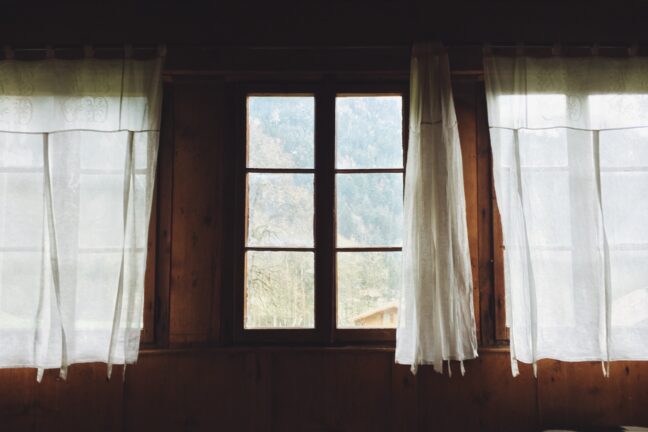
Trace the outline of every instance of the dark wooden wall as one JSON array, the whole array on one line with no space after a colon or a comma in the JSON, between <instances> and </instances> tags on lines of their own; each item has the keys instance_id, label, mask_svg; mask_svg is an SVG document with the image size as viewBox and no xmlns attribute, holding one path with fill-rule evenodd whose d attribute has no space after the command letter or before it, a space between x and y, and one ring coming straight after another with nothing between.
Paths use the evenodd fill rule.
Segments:
<instances>
[{"instance_id":1,"label":"dark wooden wall","mask_svg":"<svg viewBox=\"0 0 648 432\"><path fill-rule=\"evenodd\" d=\"M537 380L528 366L522 365L520 377L512 378L507 348L483 348L478 360L466 362L467 376L461 376L455 363L452 379L423 366L414 377L406 366L394 365L394 351L388 347L253 347L217 346L223 333L218 317L221 306L222 264L228 252L222 245L227 213L224 175L227 119L223 78L175 78L167 87L173 121L162 142L161 165L167 164L166 171L160 171L159 184L168 190L161 212L171 212L162 218L171 224L169 244L160 245L158 256L169 256L169 348L143 349L138 364L127 368L125 382L121 378L121 367L114 371L112 380L107 380L105 365L74 365L67 381L57 380L57 371L48 371L40 385L35 380L35 370L0 370L0 422L2 430L131 431L395 431L531 431L550 426L628 424L648 424L648 363L613 363L610 378L603 378L599 363L566 364L552 361L540 362ZM454 89L464 157L470 244L476 288L476 306L481 308L480 290L494 281L492 264L479 257L491 223L486 211L489 188L479 181L480 170L488 170L489 155L478 119L483 113L483 85L475 79L454 81ZM485 331L492 324L481 322L480 331Z\"/></svg>"},{"instance_id":2,"label":"dark wooden wall","mask_svg":"<svg viewBox=\"0 0 648 432\"><path fill-rule=\"evenodd\" d=\"M414 377L405 366L395 365L393 347L253 347L219 346L230 332L229 323L220 321L220 311L232 302L223 288L230 253L224 243L229 217L227 177L228 131L227 76L213 72L232 65L245 70L293 70L305 61L318 72L333 64L327 46L374 46L372 54L359 61L356 51L348 50L344 62L348 67L397 74L407 67L409 44L414 40L433 36L452 43L476 43L471 56L450 56L454 69L479 70L479 45L482 41L647 42L643 1L448 1L440 5L420 0L231 2L185 2L167 0L132 2L11 2L0 16L0 42L23 46L90 43L105 44L165 42L178 48L170 50L166 113L172 120L162 141L158 187L162 189L155 215L161 226L156 247L155 289L148 293L147 316L169 316L156 329L147 328L145 339L159 346L143 349L138 364L128 368L124 382L119 367L107 381L105 365L74 365L67 381L57 380L57 371L47 371L41 384L36 383L34 369L0 369L0 431L349 431L532 431L547 427L578 425L648 424L648 363L613 362L609 379L603 377L599 363L540 362L537 380L528 366L521 365L521 376L512 379L507 348L483 348L477 360L466 362L467 376L460 376L456 363L452 379L423 366ZM486 131L479 120L484 114L482 86L478 79L458 79L453 84L461 134L476 311L489 310L477 323L483 340L493 343L506 338L506 330L494 325L502 315L502 280L491 260L496 259L498 238L488 177L490 158ZM238 48L268 45L297 47L301 57L282 48L271 53ZM303 52L303 46L320 47Z\"/></svg>"}]
</instances>

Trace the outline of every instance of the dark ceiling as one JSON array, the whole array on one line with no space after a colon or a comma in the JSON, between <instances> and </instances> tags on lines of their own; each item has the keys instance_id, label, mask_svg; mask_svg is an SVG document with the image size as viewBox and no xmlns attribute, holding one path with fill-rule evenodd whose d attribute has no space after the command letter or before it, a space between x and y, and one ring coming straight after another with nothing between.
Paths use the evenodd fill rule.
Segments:
<instances>
[{"instance_id":1,"label":"dark ceiling","mask_svg":"<svg viewBox=\"0 0 648 432\"><path fill-rule=\"evenodd\" d=\"M3 3L0 18L0 43L18 46L40 46L44 44L77 44L81 43L110 44L129 42L138 44L155 43L225 46L375 46L408 45L414 40L437 38L449 43L510 42L521 41L542 43L558 41L565 43L597 41L603 43L648 43L648 0L597 1L546 0L516 1L469 0L428 1L418 0L339 0L193 1L161 0L103 2L61 1L56 2L13 0Z\"/></svg>"}]
</instances>

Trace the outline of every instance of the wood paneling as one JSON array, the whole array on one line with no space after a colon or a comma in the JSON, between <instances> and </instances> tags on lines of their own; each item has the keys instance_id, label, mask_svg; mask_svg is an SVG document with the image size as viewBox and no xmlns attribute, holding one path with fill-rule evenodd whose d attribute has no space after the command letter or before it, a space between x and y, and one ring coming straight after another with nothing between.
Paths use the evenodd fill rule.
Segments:
<instances>
[{"instance_id":1,"label":"wood paneling","mask_svg":"<svg viewBox=\"0 0 648 432\"><path fill-rule=\"evenodd\" d=\"M478 359L466 362L467 373L463 377L454 361L452 379L423 366L414 377L407 366L395 365L393 349L373 347L213 347L228 340L232 327L228 313L233 286L231 274L220 274L231 259L224 246L231 220L231 176L231 126L235 122L224 97L225 81L211 78L189 80L175 77L170 85L172 104L161 144L157 217L158 223L156 284L155 341L159 346L180 345L184 348L143 351L138 364L128 367L124 383L118 366L108 382L105 365L72 365L67 381L56 380L57 371L48 371L41 384L36 383L34 369L0 370L0 430L15 431L55 430L76 431L313 431L384 432L419 431L535 431L541 427L596 426L624 423L648 425L648 365L639 362L613 363L610 378L602 378L600 363L577 363L541 362L537 381L528 365L521 365L521 375L513 379L507 350L483 349ZM496 324L502 319L501 291L492 264L499 243L490 178L490 158L482 84L475 81L453 83L462 144L469 237L475 292L475 306L483 341L493 342L506 336Z\"/></svg>"},{"instance_id":2,"label":"wood paneling","mask_svg":"<svg viewBox=\"0 0 648 432\"><path fill-rule=\"evenodd\" d=\"M479 312L480 306L479 231L478 191L477 148L476 144L477 140L476 105L476 83L472 81L456 81L453 85L453 94L461 144L465 195L466 199L466 208L467 224L473 282L473 294L474 310ZM481 320L476 318L476 329L478 340L480 339Z\"/></svg>"},{"instance_id":3,"label":"wood paneling","mask_svg":"<svg viewBox=\"0 0 648 432\"><path fill-rule=\"evenodd\" d=\"M260 355L238 352L216 354L208 352L187 352L144 355L138 365L129 370L125 385L124 430L129 431L153 430L158 431L254 431L263 429L257 427L265 422L259 415L262 411L260 403L269 403L270 399L262 390L264 381L271 377L261 365Z\"/></svg>"},{"instance_id":4,"label":"wood paneling","mask_svg":"<svg viewBox=\"0 0 648 432\"><path fill-rule=\"evenodd\" d=\"M438 374L430 368L421 368L418 379L419 427L419 431L532 431L536 429L535 388L536 383L529 367L522 367L520 376L514 379L511 375L509 356L507 352L492 352L481 355L477 360L465 362L467 371L465 376L461 376L457 362L452 362L453 372L452 376Z\"/></svg>"},{"instance_id":5,"label":"wood paneling","mask_svg":"<svg viewBox=\"0 0 648 432\"><path fill-rule=\"evenodd\" d=\"M221 172L223 142L219 122L223 108L223 86L221 81L179 81L174 83L174 131L175 135L172 238L170 343L205 343L218 334L217 322L219 303L218 287L220 283L222 235L222 183Z\"/></svg>"},{"instance_id":6,"label":"wood paneling","mask_svg":"<svg viewBox=\"0 0 648 432\"><path fill-rule=\"evenodd\" d=\"M341 352L315 352L289 353L274 354L272 378L272 431L279 431L378 431L385 430L389 426L391 382L390 375L392 356L385 353Z\"/></svg>"},{"instance_id":7,"label":"wood paneling","mask_svg":"<svg viewBox=\"0 0 648 432\"><path fill-rule=\"evenodd\" d=\"M0 379L3 389L0 393L0 418L2 430L11 431L82 431L86 430L107 431L122 430L122 367L114 367L112 381L106 378L107 368L102 364L83 364L70 367L67 381L59 380L57 370L47 370L40 384L36 382L36 371L32 369L10 369L0 370Z\"/></svg>"},{"instance_id":8,"label":"wood paneling","mask_svg":"<svg viewBox=\"0 0 648 432\"><path fill-rule=\"evenodd\" d=\"M603 377L601 362L589 362L567 363L549 360L538 363L538 388L539 416L543 427L568 426L609 426L622 424L627 425L648 425L648 364L644 362L611 362L610 367L610 378Z\"/></svg>"},{"instance_id":9,"label":"wood paneling","mask_svg":"<svg viewBox=\"0 0 648 432\"><path fill-rule=\"evenodd\" d=\"M307 431L393 431L445 431L462 432L487 431L520 432L571 426L602 426L616 424L648 425L648 413L645 408L648 401L648 367L642 362L620 362L612 364L610 378L603 378L600 363L563 363L552 361L540 361L537 381L528 365L520 365L521 376L511 377L509 353L503 350L483 351L477 360L466 362L466 376L460 376L458 364L453 362L453 377L435 373L430 366L421 367L415 377L406 366L393 365L393 350L384 349L310 348L198 348L186 350L149 351L142 353L139 363L128 367L123 382L121 367L115 367L112 380L107 380L105 364L72 365L67 381L58 380L58 371L48 371L40 384L36 382L34 369L0 370L0 380L4 389L0 394L0 417L3 431L142 431Z\"/></svg>"},{"instance_id":10,"label":"wood paneling","mask_svg":"<svg viewBox=\"0 0 648 432\"><path fill-rule=\"evenodd\" d=\"M485 91L482 82L475 89L475 94L477 99L475 112L477 128L476 140L475 144L477 149L477 175L479 180L477 190L477 203L479 215L479 223L478 230L479 244L478 248L480 301L479 314L481 321L481 343L486 346L494 344L496 339L496 325L494 283L493 229L492 168L492 161L489 134L486 117Z\"/></svg>"}]
</instances>

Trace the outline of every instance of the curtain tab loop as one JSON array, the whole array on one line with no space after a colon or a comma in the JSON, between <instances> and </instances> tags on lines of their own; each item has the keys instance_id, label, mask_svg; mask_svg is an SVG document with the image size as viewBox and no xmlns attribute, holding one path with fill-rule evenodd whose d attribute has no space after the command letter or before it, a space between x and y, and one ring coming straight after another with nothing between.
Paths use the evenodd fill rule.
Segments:
<instances>
[{"instance_id":1,"label":"curtain tab loop","mask_svg":"<svg viewBox=\"0 0 648 432\"><path fill-rule=\"evenodd\" d=\"M601 361L602 372L604 377L607 378L611 377L610 376L610 361L608 360L606 361Z\"/></svg>"},{"instance_id":2,"label":"curtain tab loop","mask_svg":"<svg viewBox=\"0 0 648 432\"><path fill-rule=\"evenodd\" d=\"M562 44L559 42L555 42L552 48L552 55L555 56L560 56L562 53Z\"/></svg>"},{"instance_id":3,"label":"curtain tab loop","mask_svg":"<svg viewBox=\"0 0 648 432\"><path fill-rule=\"evenodd\" d=\"M158 52L158 56L161 57L166 57L167 53L167 49L166 44L160 43L162 44L158 44L157 50Z\"/></svg>"},{"instance_id":4,"label":"curtain tab loop","mask_svg":"<svg viewBox=\"0 0 648 432\"><path fill-rule=\"evenodd\" d=\"M128 59L132 58L133 54L133 49L132 44L125 44L124 49L124 56L127 60Z\"/></svg>"},{"instance_id":5,"label":"curtain tab loop","mask_svg":"<svg viewBox=\"0 0 648 432\"><path fill-rule=\"evenodd\" d=\"M87 58L93 58L95 53L93 48L91 44L84 44L83 47L84 57Z\"/></svg>"},{"instance_id":6,"label":"curtain tab loop","mask_svg":"<svg viewBox=\"0 0 648 432\"><path fill-rule=\"evenodd\" d=\"M597 42L593 44L591 48L591 54L594 56L598 56L599 54L599 43Z\"/></svg>"},{"instance_id":7,"label":"curtain tab loop","mask_svg":"<svg viewBox=\"0 0 648 432\"><path fill-rule=\"evenodd\" d=\"M51 45L47 45L46 48L46 58L49 59L53 59L55 56L55 51Z\"/></svg>"},{"instance_id":8,"label":"curtain tab loop","mask_svg":"<svg viewBox=\"0 0 648 432\"><path fill-rule=\"evenodd\" d=\"M5 45L4 48L4 56L6 60L10 60L14 59L14 51L11 47L10 45Z\"/></svg>"},{"instance_id":9,"label":"curtain tab loop","mask_svg":"<svg viewBox=\"0 0 648 432\"><path fill-rule=\"evenodd\" d=\"M490 56L494 53L492 51L492 47L490 43L486 42L483 46L483 55L486 56Z\"/></svg>"},{"instance_id":10,"label":"curtain tab loop","mask_svg":"<svg viewBox=\"0 0 648 432\"><path fill-rule=\"evenodd\" d=\"M517 42L515 48L515 52L516 56L524 56L525 52L525 47L523 42Z\"/></svg>"}]
</instances>

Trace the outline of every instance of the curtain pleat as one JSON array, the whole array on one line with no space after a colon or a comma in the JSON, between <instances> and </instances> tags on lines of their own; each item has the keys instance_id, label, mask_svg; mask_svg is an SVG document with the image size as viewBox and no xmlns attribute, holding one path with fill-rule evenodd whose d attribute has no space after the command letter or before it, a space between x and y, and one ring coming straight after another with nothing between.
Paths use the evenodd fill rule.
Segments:
<instances>
[{"instance_id":1,"label":"curtain pleat","mask_svg":"<svg viewBox=\"0 0 648 432\"><path fill-rule=\"evenodd\" d=\"M110 365L133 363L137 358L143 319L144 278L149 224L154 185L160 122L162 57L151 60L57 60L26 62L9 60L0 62L0 367L36 367L39 381L47 368L59 368L64 379L70 364L86 362L104 362Z\"/></svg>"},{"instance_id":2,"label":"curtain pleat","mask_svg":"<svg viewBox=\"0 0 648 432\"><path fill-rule=\"evenodd\" d=\"M396 362L411 365L414 373L420 364L432 364L437 372L442 372L444 359L461 361L477 357L477 347L472 295L472 280L467 232L461 151L450 81L448 60L442 46L435 44L414 45L411 59L410 124L404 195L403 280L396 348Z\"/></svg>"},{"instance_id":3,"label":"curtain pleat","mask_svg":"<svg viewBox=\"0 0 648 432\"><path fill-rule=\"evenodd\" d=\"M548 358L569 361L648 360L648 298L648 225L644 222L648 207L648 59L642 58L496 56L488 55L484 58L485 76L495 189L503 226L507 319L510 330L513 375L517 374L517 361L535 364L539 359Z\"/></svg>"}]
</instances>

